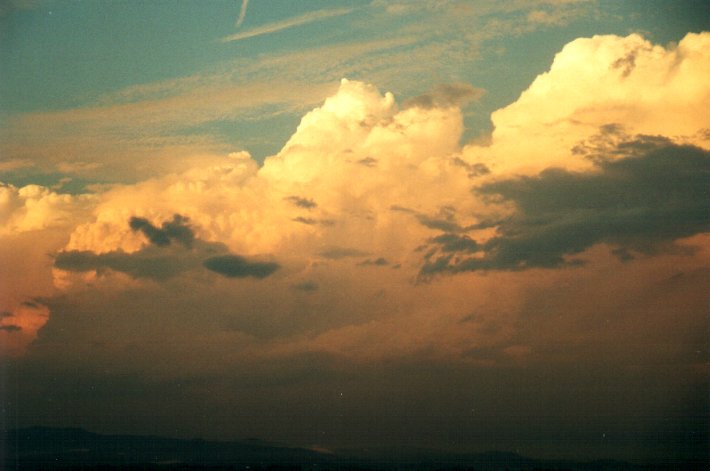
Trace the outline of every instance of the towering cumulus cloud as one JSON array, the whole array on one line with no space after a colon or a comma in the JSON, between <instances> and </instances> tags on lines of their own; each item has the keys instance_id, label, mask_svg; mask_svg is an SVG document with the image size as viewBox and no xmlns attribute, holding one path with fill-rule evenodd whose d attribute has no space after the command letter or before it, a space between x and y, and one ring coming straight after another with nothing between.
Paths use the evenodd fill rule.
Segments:
<instances>
[{"instance_id":1,"label":"towering cumulus cloud","mask_svg":"<svg viewBox=\"0 0 710 471\"><path fill-rule=\"evenodd\" d=\"M536 173L549 166L589 170L593 162L570 155L570 151L578 142L596 135L601 126L618 125L630 134L640 134L668 136L685 143L708 146L706 105L710 99L710 92L703 77L710 73L710 63L708 56L709 35L690 33L676 46L666 49L634 34L624 38L615 36L597 36L577 39L568 44L557 54L549 71L537 77L516 102L493 113L492 118L495 128L493 139L494 145L482 153L489 157L491 166L501 172L514 171ZM468 152L478 155L483 150L471 147Z\"/></svg>"},{"instance_id":2,"label":"towering cumulus cloud","mask_svg":"<svg viewBox=\"0 0 710 471\"><path fill-rule=\"evenodd\" d=\"M516 101L492 114L493 131L486 145L460 143L465 132L463 106L485 95L464 82L431 86L431 91L398 103L394 95L365 82L343 79L334 93L305 115L283 147L260 164L244 151L209 158L189 168L130 183L89 186L91 193L69 195L41 185L0 185L0 356L7 357L17 394L31 406L14 410L18 423L44 414L50 424L99 416L117 430L153 430L153 417L162 417L160 433L180 429L233 437L260 435L287 441L307 436L311 444L330 439L322 430L338 430L341 445L354 436L410 437L483 443L494 435L509 446L542 442L541 436L575 445L609 439L622 449L632 430L642 451L669 443L687 443L691 454L701 448L706 419L696 419L706 407L707 338L710 233L710 34L689 34L675 46L657 46L638 35L585 37L568 43Z\"/></svg>"},{"instance_id":3,"label":"towering cumulus cloud","mask_svg":"<svg viewBox=\"0 0 710 471\"><path fill-rule=\"evenodd\" d=\"M564 421L606 415L620 418L609 426L621 444L630 429L648 441L690 439L688 415L707 403L697 397L707 371L707 287L710 282L710 132L710 34L690 34L672 48L654 45L638 35L583 38L568 43L516 101L492 114L493 131L488 145L460 145L465 126L461 104L481 97L481 90L461 83L441 85L399 105L394 96L364 82L343 79L335 93L305 115L282 149L259 165L247 152L236 152L195 167L133 183L94 187L91 194L69 195L38 185L0 187L0 346L29 371L24 395L35 405L50 404L36 390L57 400L92 394L93 408L118 414L150 402L172 424L184 419L163 407L163 396L184 405L185 416L209 430L253 431L270 420L283 435L316 432L292 428L298 413L310 414L313 397L324 398L322 422L371 429L360 417L376 417L389 427L412 428L399 420L425 404L435 404L445 430L493 430L527 444L533 436L585 435ZM207 423L203 410L232 411L229 421ZM511 417L523 416L538 428L518 428ZM666 414L677 429L668 431L656 422ZM360 395L360 402L337 402L349 391ZM127 400L133 391L150 391L138 401ZM608 430L589 425L600 436ZM649 432L662 427L661 439Z\"/></svg>"},{"instance_id":4,"label":"towering cumulus cloud","mask_svg":"<svg viewBox=\"0 0 710 471\"><path fill-rule=\"evenodd\" d=\"M147 299L175 298L174 313L164 327L178 338L195 328L202 335L230 332L240 337L218 346L226 351L251 349L251 356L287 355L314 351L344 354L353 359L407 355L426 348L443 356L460 356L479 348L499 352L484 361L521 361L534 358L535 332L526 332L519 322L531 292L551 289L562 272L570 281L589 277L618 263L653 284L678 271L700 274L708 259L708 137L710 98L710 34L690 34L673 49L654 45L639 36L600 36L572 41L557 54L549 71L539 76L516 102L492 114L495 127L490 146L459 145L464 126L459 103L479 97L481 91L464 84L439 86L399 107L391 93L382 94L372 85L343 79L337 92L305 116L283 149L259 167L246 152L228 155L219 163L83 196L67 196L38 186L2 187L3 278L10 281L0 301L3 347L18 354L48 319L44 348L70 317L78 336L105 337L107 348L115 353L124 343L149 341L151 332L133 331L130 337L107 336L93 315L110 316L138 302L143 319L163 316ZM215 360L208 351L192 364ZM199 303L200 323L189 313ZM54 315L67 309L71 298L71 317ZM218 362L232 362L233 356L220 354ZM115 322L129 324L132 319L115 317ZM167 360L181 352L164 351ZM269 339L255 347L254 338Z\"/></svg>"}]
</instances>

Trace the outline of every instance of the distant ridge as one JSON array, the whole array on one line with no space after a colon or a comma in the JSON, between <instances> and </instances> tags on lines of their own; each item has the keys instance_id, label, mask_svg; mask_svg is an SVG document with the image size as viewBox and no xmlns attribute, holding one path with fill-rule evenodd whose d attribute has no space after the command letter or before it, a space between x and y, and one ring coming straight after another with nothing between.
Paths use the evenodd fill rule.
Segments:
<instances>
[{"instance_id":1,"label":"distant ridge","mask_svg":"<svg viewBox=\"0 0 710 471\"><path fill-rule=\"evenodd\" d=\"M96 434L80 428L31 427L6 431L0 440L0 455L5 470L134 469L156 469L168 471L173 469L250 470L388 470L472 470L480 471L507 470L572 470L597 471L672 469L696 470L706 469L706 463L689 463L648 466L610 460L585 462L541 460L531 459L509 452L491 452L472 454L455 454L420 448L389 449L385 448L341 450L331 454L305 449L279 446L252 439L237 441L209 441L198 439L177 439L152 436Z\"/></svg>"},{"instance_id":2,"label":"distant ridge","mask_svg":"<svg viewBox=\"0 0 710 471\"><path fill-rule=\"evenodd\" d=\"M105 466L146 469L150 468L191 467L227 467L237 469L252 469L267 468L284 463L300 467L309 463L325 463L327 455L304 449L272 446L256 440L233 441L227 442L165 438L156 436L118 435L105 435L93 433L79 428L59 428L34 427L6 431L3 442L5 469L69 469Z\"/></svg>"}]
</instances>

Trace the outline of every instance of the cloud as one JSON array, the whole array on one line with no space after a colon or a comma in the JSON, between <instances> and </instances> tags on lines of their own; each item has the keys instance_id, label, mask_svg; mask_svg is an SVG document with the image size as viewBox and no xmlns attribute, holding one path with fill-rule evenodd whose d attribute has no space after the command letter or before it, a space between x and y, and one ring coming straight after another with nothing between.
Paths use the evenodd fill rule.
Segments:
<instances>
[{"instance_id":1,"label":"cloud","mask_svg":"<svg viewBox=\"0 0 710 471\"><path fill-rule=\"evenodd\" d=\"M98 254L90 251L63 251L56 255L53 267L63 270L73 272L84 272L93 271L102 272L109 270L125 273L135 278L144 278L158 280L166 280L194 267L196 262L191 253L167 253L161 250L150 248L146 248L137 252L129 253L118 251Z\"/></svg>"},{"instance_id":2,"label":"cloud","mask_svg":"<svg viewBox=\"0 0 710 471\"><path fill-rule=\"evenodd\" d=\"M162 224L160 229L150 223L147 219L136 217L130 219L129 224L132 230L141 232L154 244L161 247L169 245L173 241L179 242L187 248L190 248L195 238L193 232L187 224L188 219L176 213L171 221L167 221Z\"/></svg>"},{"instance_id":3,"label":"cloud","mask_svg":"<svg viewBox=\"0 0 710 471\"><path fill-rule=\"evenodd\" d=\"M72 223L74 218L92 204L95 199L89 195L76 196L53 191L43 186L33 184L24 186L19 188L0 182L0 233L11 234L32 231L37 231L61 227Z\"/></svg>"},{"instance_id":4,"label":"cloud","mask_svg":"<svg viewBox=\"0 0 710 471\"><path fill-rule=\"evenodd\" d=\"M706 148L710 145L701 130L707 128L710 91L702 77L710 73L710 33L689 33L675 46L664 47L653 44L637 34L621 37L608 35L577 39L565 45L555 57L549 71L538 76L515 102L492 113L491 117L494 127L490 145L484 148L474 145L467 146L462 156L466 162L482 162L494 173L524 173L533 175L549 167L591 171L593 166L590 160L570 154L569 150L596 134L600 126L614 123L623 125L625 132L634 135L656 135L673 137L682 142Z\"/></svg>"},{"instance_id":5,"label":"cloud","mask_svg":"<svg viewBox=\"0 0 710 471\"><path fill-rule=\"evenodd\" d=\"M389 209L394 211L413 215L419 223L428 228L448 232L460 232L467 229L458 224L456 220L456 209L452 206L444 206L440 207L435 215L426 214L415 211L415 210L397 205L392 205Z\"/></svg>"},{"instance_id":6,"label":"cloud","mask_svg":"<svg viewBox=\"0 0 710 471\"><path fill-rule=\"evenodd\" d=\"M467 170L469 178L473 178L489 174L491 170L484 164L479 162L475 163L469 163L465 161L459 157L454 157L453 161L455 164L463 167Z\"/></svg>"},{"instance_id":7,"label":"cloud","mask_svg":"<svg viewBox=\"0 0 710 471\"><path fill-rule=\"evenodd\" d=\"M535 85L507 110L519 111L497 115L497 133L488 146L469 145L462 149L463 114L457 106L400 106L394 96L366 83L343 79L335 92L303 117L283 148L260 165L246 153L228 155L131 184L100 188L92 203L61 227L57 245L44 251L58 257L35 263L40 271L85 312L109 309L118 319L120 310L134 311L133 300L140 292L142 307L166 293L175 298L175 333L200 327L203 336L224 339L215 349L234 355L219 361L238 363L246 349L251 357L285 356L306 352L327 352L357 361L413 355L423 351L453 359L472 349L498 348L501 362L530 361L537 353L520 345L521 316L531 291L560 283L560 270L526 270L522 267L563 267L577 257L587 261L572 277L582 279L600 268L615 270L619 262L603 244L628 261L629 275L655 260L690 268L699 263L675 248L692 242L675 242L703 226L699 223L676 226L642 217L645 212L670 221L673 210L662 201L655 209L642 201L654 195L641 176L654 174L654 164L667 171L681 211L691 195L676 182L698 164L698 147L684 146L685 138L633 138L636 123L614 113L613 98L591 88L552 123L544 112L529 122L517 122L527 101L549 106L577 73L601 80L635 80L638 67L663 75L669 68L654 66L642 46L627 78L611 65L636 41L608 36L583 42L585 62L560 52L552 71L539 77L557 77L546 88ZM189 322L189 311L203 299L211 300L199 327ZM653 72L633 87L646 86L650 95L666 92ZM627 191L612 205L594 187L616 190L616 183ZM675 87L678 95L659 102L687 101L685 94L703 96L696 88ZM457 103L455 90L444 90L438 98L431 92L430 103ZM577 114L592 105L608 110L580 124ZM687 54L685 67L701 70L702 54ZM193 363L195 372L215 359L211 349ZM564 203L556 208L544 205L544 190ZM461 326L460 319L474 310L482 320ZM417 283L419 273L456 275L435 277L430 283ZM0 307L10 311L37 293L30 294ZM398 270L361 268L358 263L376 266L396 263ZM594 53L608 56L591 72L584 68L598 59ZM304 297L305 279L319 287ZM661 47L657 58L666 65L670 53ZM239 277L258 277L259 283L237 282ZM691 85L698 82L688 72L679 71ZM255 347L250 336L271 340ZM108 307L108 294L121 301ZM691 118L683 129L693 129L697 123ZM13 258L7 266L17 266L21 261ZM653 163L652 153L664 154ZM658 120L662 112L650 107Z\"/></svg>"},{"instance_id":8,"label":"cloud","mask_svg":"<svg viewBox=\"0 0 710 471\"><path fill-rule=\"evenodd\" d=\"M424 108L443 107L460 107L468 103L481 97L484 92L482 89L476 88L467 83L454 83L450 84L440 84L430 92L410 99L404 102L404 107L420 107Z\"/></svg>"},{"instance_id":9,"label":"cloud","mask_svg":"<svg viewBox=\"0 0 710 471\"><path fill-rule=\"evenodd\" d=\"M318 284L312 281L304 281L296 284L293 287L298 290L306 292L313 292L318 290L319 289Z\"/></svg>"},{"instance_id":10,"label":"cloud","mask_svg":"<svg viewBox=\"0 0 710 471\"><path fill-rule=\"evenodd\" d=\"M203 423L204 413L248 406L255 412L242 421L226 420L214 424L216 433L249 436L270 419L313 424L312 397L324 397L322 424L329 424L344 404L334 391L361 394L344 426L361 423L362 412L382 413L394 430L420 400L431 401L448 424L473 402L491 416L484 420L473 414L450 426L450 434L519 431L511 416L522 417L533 404L535 423L521 440L539 436L538 422L559 436L558 419L550 419L549 398L559 398L562 384L571 399L588 390L590 401L562 401L554 417L573 416L567 428L634 399L634 411L612 410L634 425L618 432L638 431L638 417L652 417L642 424L651 431L662 430L659 410L681 410L689 389L701 391L707 368L705 330L710 259L707 207L708 150L684 140L697 125L692 108L685 123L668 122L680 135L638 136L646 111L658 124L665 109L704 95L690 70L702 71L703 50L676 57L666 49L639 49L629 74L612 66L636 41L608 36L581 41L582 61L564 49L550 73L499 116L491 146L460 146L464 118L457 107L399 106L394 96L362 82L342 81L338 90L304 117L287 143L261 166L244 152L134 183L100 188L90 202L43 189L6 188L0 249L0 276L11 288L0 292L0 310L14 313L0 333L0 343L28 344L43 327L26 354L26 375L20 375L29 422L38 412L112 421L104 412L118 403L152 428L156 411L168 417L179 398L182 424ZM577 76L619 86L621 97L581 82L582 96L566 95L570 80ZM624 80L632 80L646 100L663 95L655 106L626 102ZM84 392L92 411L75 405L75 391ZM673 84L674 97L663 87L682 75L688 88ZM706 409L704 396L685 418ZM444 275L417 283L419 272ZM556 102L568 108L548 121ZM414 417L431 430L428 414ZM671 58L685 65L672 75ZM585 264L562 270L578 258ZM601 390L609 401L597 402ZM650 71L641 81L637 70Z\"/></svg>"},{"instance_id":11,"label":"cloud","mask_svg":"<svg viewBox=\"0 0 710 471\"><path fill-rule=\"evenodd\" d=\"M69 109L13 114L3 123L2 132L7 138L0 141L0 151L8 160L22 163L5 169L3 179L41 175L67 175L102 182L136 182L154 176L213 164L235 149L235 145L225 143L223 138L203 129L218 121L254 120L275 113L288 113L319 102L334 86L322 82L298 83L294 79L280 85L273 80L266 84L251 70L249 76L232 77L221 72L206 77L201 75L124 90L100 103ZM285 63L273 67L284 71ZM120 154L121 159L109 158Z\"/></svg>"},{"instance_id":12,"label":"cloud","mask_svg":"<svg viewBox=\"0 0 710 471\"><path fill-rule=\"evenodd\" d=\"M314 11L295 17L284 20L263 25L259 27L224 37L219 41L224 42L229 42L236 41L276 32L317 21L333 17L345 15L350 13L354 10L350 8L341 8L339 9L327 9Z\"/></svg>"},{"instance_id":13,"label":"cloud","mask_svg":"<svg viewBox=\"0 0 710 471\"><path fill-rule=\"evenodd\" d=\"M379 257L376 259L368 259L364 261L359 263L358 266L386 266L390 264L388 260L383 257Z\"/></svg>"},{"instance_id":14,"label":"cloud","mask_svg":"<svg viewBox=\"0 0 710 471\"><path fill-rule=\"evenodd\" d=\"M317 203L316 203L311 199L301 197L297 196L290 196L283 198L296 206L307 209L312 209L317 207Z\"/></svg>"},{"instance_id":15,"label":"cloud","mask_svg":"<svg viewBox=\"0 0 710 471\"><path fill-rule=\"evenodd\" d=\"M358 160L358 163L364 166L369 167L375 167L377 164L377 159L375 159L371 157L365 157L365 158Z\"/></svg>"},{"instance_id":16,"label":"cloud","mask_svg":"<svg viewBox=\"0 0 710 471\"><path fill-rule=\"evenodd\" d=\"M66 244L68 235L78 225L90 219L90 212L97 200L96 195L71 195L55 191L40 185L26 185L21 187L0 183L0 281L0 311L13 313L14 317L5 319L22 330L6 330L2 332L9 335L0 338L0 355L14 356L22 354L27 346L35 337L37 330L46 323L49 309L36 299L56 295L51 274L51 260L46 254L57 252Z\"/></svg>"},{"instance_id":17,"label":"cloud","mask_svg":"<svg viewBox=\"0 0 710 471\"><path fill-rule=\"evenodd\" d=\"M229 278L242 278L247 277L264 278L272 274L280 267L277 263L271 262L251 262L240 256L228 254L229 255L223 255L211 257L203 261L205 268Z\"/></svg>"},{"instance_id":18,"label":"cloud","mask_svg":"<svg viewBox=\"0 0 710 471\"><path fill-rule=\"evenodd\" d=\"M450 232L456 232L464 229L455 221L454 215L455 211L452 207L445 207L440 210L440 215L434 217L423 214L417 214L416 217L419 222L427 228L440 230Z\"/></svg>"},{"instance_id":19,"label":"cloud","mask_svg":"<svg viewBox=\"0 0 710 471\"><path fill-rule=\"evenodd\" d=\"M640 136L632 141L622 143L616 148L630 154L624 158L610 157L596 162L597 172L582 173L559 169L547 169L535 176L523 176L486 183L476 190L483 197L495 197L514 204L516 211L497 226L497 235L481 243L447 234L432 240L444 254L427 261L421 270L423 274L445 271L452 272L471 270L517 270L536 267L557 267L582 261L569 258L600 242L616 247L616 253L628 260L630 251L651 254L674 248L673 241L710 231L710 196L707 191L707 181L710 174L710 152L694 146L677 145L666 139ZM455 258L450 253L463 254L474 252L478 256Z\"/></svg>"},{"instance_id":20,"label":"cloud","mask_svg":"<svg viewBox=\"0 0 710 471\"><path fill-rule=\"evenodd\" d=\"M331 226L335 224L335 222L331 220L327 219L319 219L299 216L292 219L294 222L298 222L302 224L311 225L316 225Z\"/></svg>"},{"instance_id":21,"label":"cloud","mask_svg":"<svg viewBox=\"0 0 710 471\"><path fill-rule=\"evenodd\" d=\"M465 235L460 235L448 233L447 234L443 234L430 239L430 242L439 245L440 249L444 252L474 253L480 251L480 246L476 241Z\"/></svg>"},{"instance_id":22,"label":"cloud","mask_svg":"<svg viewBox=\"0 0 710 471\"><path fill-rule=\"evenodd\" d=\"M208 242L197 239L191 227L187 224L189 219L176 213L171 220L163 222L160 229L145 218L131 217L129 223L131 230L142 232L150 241L150 245L131 252L116 250L100 253L87 250L65 250L55 255L54 268L71 272L84 272L95 271L100 274L108 270L125 273L136 279L142 278L163 281L174 277L182 273L203 267L227 277L241 277L252 276L258 278L264 278L280 267L275 263L249 262L243 257L228 253L228 249L224 244L217 242ZM179 242L179 247L171 246L172 241Z\"/></svg>"}]
</instances>

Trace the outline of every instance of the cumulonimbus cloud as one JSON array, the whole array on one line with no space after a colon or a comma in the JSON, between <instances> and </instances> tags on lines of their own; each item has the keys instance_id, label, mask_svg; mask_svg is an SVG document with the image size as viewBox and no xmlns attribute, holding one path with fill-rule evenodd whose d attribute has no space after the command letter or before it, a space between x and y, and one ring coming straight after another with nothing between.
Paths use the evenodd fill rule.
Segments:
<instances>
[{"instance_id":1,"label":"cumulonimbus cloud","mask_svg":"<svg viewBox=\"0 0 710 471\"><path fill-rule=\"evenodd\" d=\"M16 319L2 319L2 325L20 325L26 342L46 320L46 310L22 308L22 302L39 296L50 297L54 289L73 293L95 280L96 289L188 284L197 296L210 284L216 291L227 285L236 292L223 294L225 304L250 307L238 310L228 324L252 333L277 328L285 351L331 351L359 357L402 354L425 346L449 354L470 350L473 342L502 345L514 338L515 322L501 322L494 335L479 324L460 334L460 321L468 307L486 300L488 312L514 317L521 298L516 288L530 281L528 268L545 268L550 277L578 258L582 259L610 257L607 245L632 266L673 252L688 238L708 230L700 209L709 202L698 190L708 155L696 133L706 125L699 105L682 121L672 123L674 139L642 137L661 125L665 111L705 102L707 84L692 72L707 69L706 35L688 35L675 51L653 46L636 36L578 39L558 55L550 72L540 77L519 100L494 115L496 127L489 146L459 145L465 122L456 101L471 95L469 86L433 90L416 106L398 106L394 96L363 82L342 80L339 90L306 115L284 147L260 166L246 152L136 183L113 187L88 198L57 194L41 187L3 188L2 211L6 264L0 264L0 273L10 280L32 246L39 242L44 251L26 264L25 284L15 283L0 308L14 313ZM544 108L567 97L552 123L530 111ZM634 68L627 73L612 66L634 50ZM639 103L606 95L615 89L624 97L633 91L648 97ZM583 73L586 94L573 95L571 81ZM290 337L296 327L312 336L304 343ZM269 294L257 298L239 290L248 285ZM499 286L503 294L491 300L484 287ZM27 287L33 279L46 280L40 293ZM421 275L438 275L432 283L415 283ZM259 319L242 319L246 311L261 312ZM610 88L598 91L591 84L610 83ZM617 130L629 128L625 138ZM628 119L643 114L643 121ZM266 297L273 304L258 304Z\"/></svg>"}]
</instances>

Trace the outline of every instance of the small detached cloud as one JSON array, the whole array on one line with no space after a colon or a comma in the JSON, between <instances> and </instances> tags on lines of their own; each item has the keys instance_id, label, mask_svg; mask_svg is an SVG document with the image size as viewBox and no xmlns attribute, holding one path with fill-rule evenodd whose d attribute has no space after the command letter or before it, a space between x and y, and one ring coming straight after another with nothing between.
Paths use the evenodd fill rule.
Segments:
<instances>
[{"instance_id":1,"label":"small detached cloud","mask_svg":"<svg viewBox=\"0 0 710 471\"><path fill-rule=\"evenodd\" d=\"M361 266L387 266L389 265L389 261L383 257L380 257L376 259L369 259L362 262L357 265Z\"/></svg>"},{"instance_id":2,"label":"small detached cloud","mask_svg":"<svg viewBox=\"0 0 710 471\"><path fill-rule=\"evenodd\" d=\"M372 157L366 157L357 161L357 163L366 167L370 167L371 168L377 166L378 160Z\"/></svg>"},{"instance_id":3,"label":"small detached cloud","mask_svg":"<svg viewBox=\"0 0 710 471\"><path fill-rule=\"evenodd\" d=\"M331 226L335 224L334 220L324 219L320 219L305 217L299 217L301 216L291 219L296 222L307 225L312 225Z\"/></svg>"},{"instance_id":4,"label":"small detached cloud","mask_svg":"<svg viewBox=\"0 0 710 471\"><path fill-rule=\"evenodd\" d=\"M465 161L459 157L454 157L453 162L455 165L463 167L467 170L469 178L473 178L489 174L490 170L485 164L479 163L474 163L472 164Z\"/></svg>"},{"instance_id":5,"label":"small detached cloud","mask_svg":"<svg viewBox=\"0 0 710 471\"><path fill-rule=\"evenodd\" d=\"M311 199L306 198L297 196L289 196L283 199L287 201L298 207L306 209L312 209L318 206L316 202Z\"/></svg>"},{"instance_id":6,"label":"small detached cloud","mask_svg":"<svg viewBox=\"0 0 710 471\"><path fill-rule=\"evenodd\" d=\"M243 257L235 255L228 254L226 255L215 256L204 260L203 265L207 269L229 278L242 278L247 277L264 278L270 275L280 267L277 263L271 262L250 262Z\"/></svg>"},{"instance_id":7,"label":"small detached cloud","mask_svg":"<svg viewBox=\"0 0 710 471\"><path fill-rule=\"evenodd\" d=\"M315 282L311 281L304 281L294 285L293 287L297 290L305 292L313 292L318 290L319 288L317 284Z\"/></svg>"}]
</instances>

